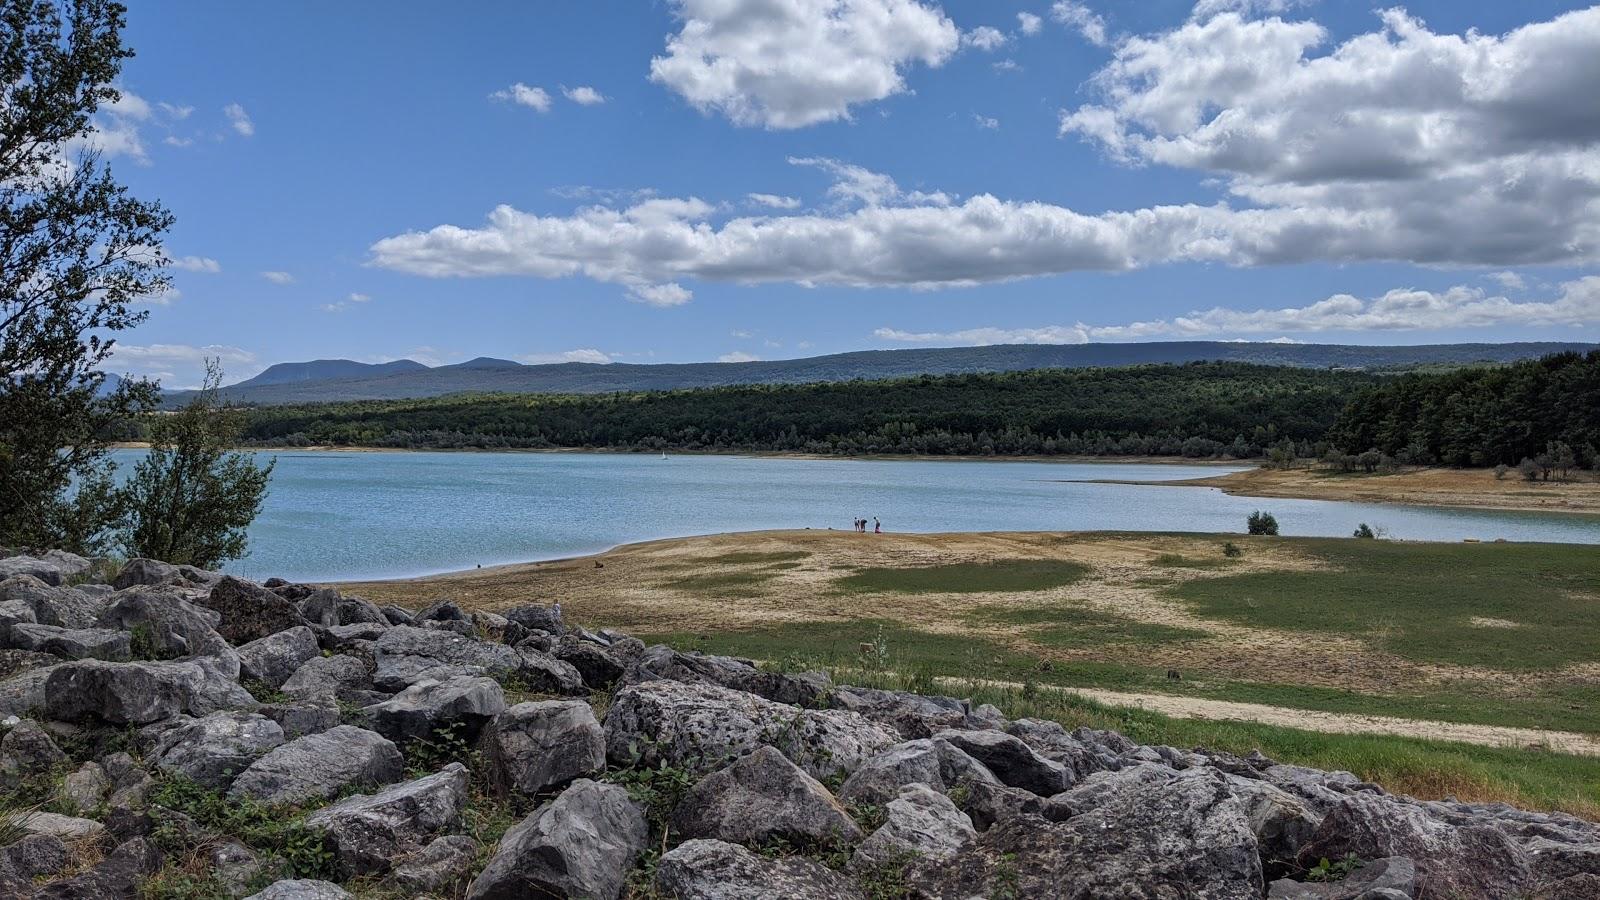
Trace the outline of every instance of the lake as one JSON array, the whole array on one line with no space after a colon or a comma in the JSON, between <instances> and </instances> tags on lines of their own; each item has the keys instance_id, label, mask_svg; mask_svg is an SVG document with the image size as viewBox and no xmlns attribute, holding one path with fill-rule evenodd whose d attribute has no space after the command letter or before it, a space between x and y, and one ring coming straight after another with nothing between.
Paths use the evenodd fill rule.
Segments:
<instances>
[{"instance_id":1,"label":"lake","mask_svg":"<svg viewBox=\"0 0 1600 900\"><path fill-rule=\"evenodd\" d=\"M665 460L646 454L417 452L361 453L276 452L278 463L262 514L251 528L251 556L224 567L243 576L313 581L411 576L472 567L586 554L634 541L741 530L789 528L848 528L855 517L880 517L886 531L1078 530L1242 532L1248 512L1263 508L1275 514L1285 535L1347 536L1361 522L1384 528L1394 538L1457 541L1465 538L1600 543L1600 517L1229 496L1213 488L1071 483L1070 479L1178 480L1218 474L1229 469L1192 465L983 461L867 460L678 455ZM142 451L116 451L119 464L131 463Z\"/></svg>"}]
</instances>

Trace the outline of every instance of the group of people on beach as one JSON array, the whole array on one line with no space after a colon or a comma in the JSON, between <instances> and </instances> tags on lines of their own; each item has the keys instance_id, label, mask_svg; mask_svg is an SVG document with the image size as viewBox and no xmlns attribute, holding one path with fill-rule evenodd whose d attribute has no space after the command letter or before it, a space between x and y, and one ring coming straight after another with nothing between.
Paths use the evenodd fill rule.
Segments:
<instances>
[{"instance_id":1,"label":"group of people on beach","mask_svg":"<svg viewBox=\"0 0 1600 900\"><path fill-rule=\"evenodd\" d=\"M867 533L867 527L868 521L865 517L854 520L854 530L858 533ZM872 533L881 533L881 524L877 517L872 517Z\"/></svg>"}]
</instances>

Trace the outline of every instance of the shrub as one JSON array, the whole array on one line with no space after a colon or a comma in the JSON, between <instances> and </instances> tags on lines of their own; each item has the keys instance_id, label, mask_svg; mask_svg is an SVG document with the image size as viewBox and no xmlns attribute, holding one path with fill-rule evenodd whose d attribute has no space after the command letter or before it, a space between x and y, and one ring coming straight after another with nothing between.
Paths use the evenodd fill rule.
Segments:
<instances>
[{"instance_id":1,"label":"shrub","mask_svg":"<svg viewBox=\"0 0 1600 900\"><path fill-rule=\"evenodd\" d=\"M1251 513L1247 519L1247 530L1250 535L1266 535L1275 536L1279 534L1279 526L1277 521L1271 513L1257 510Z\"/></svg>"},{"instance_id":2,"label":"shrub","mask_svg":"<svg viewBox=\"0 0 1600 900\"><path fill-rule=\"evenodd\" d=\"M1224 556L1228 558L1240 558L1243 554L1243 550L1235 543L1230 541L1224 543L1222 551Z\"/></svg>"},{"instance_id":3,"label":"shrub","mask_svg":"<svg viewBox=\"0 0 1600 900\"><path fill-rule=\"evenodd\" d=\"M1353 538L1364 539L1375 539L1378 535L1368 524L1363 522L1358 525L1353 534Z\"/></svg>"}]
</instances>

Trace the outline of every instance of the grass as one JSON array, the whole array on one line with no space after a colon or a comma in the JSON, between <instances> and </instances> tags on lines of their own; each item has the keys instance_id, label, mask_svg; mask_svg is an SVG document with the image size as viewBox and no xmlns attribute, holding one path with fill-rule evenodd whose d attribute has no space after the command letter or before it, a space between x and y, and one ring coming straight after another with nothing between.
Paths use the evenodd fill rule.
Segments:
<instances>
[{"instance_id":1,"label":"grass","mask_svg":"<svg viewBox=\"0 0 1600 900\"><path fill-rule=\"evenodd\" d=\"M1296 542L1328 565L1315 571L1248 573L1191 581L1171 588L1172 595L1188 602L1198 615L1252 626L1364 637L1378 648L1415 661L1489 667L1509 671L1547 671L1575 663L1600 661L1600 567L1591 551L1553 545L1525 544L1419 544L1383 541L1348 541L1317 539ZM1490 628L1472 623L1474 618L1501 619L1516 623L1515 628Z\"/></svg>"},{"instance_id":2,"label":"grass","mask_svg":"<svg viewBox=\"0 0 1600 900\"><path fill-rule=\"evenodd\" d=\"M1153 561L1154 566L1165 568L1177 568L1210 570L1221 569L1232 565L1234 561L1224 557L1214 558L1205 558L1186 556L1176 553L1164 553L1157 556Z\"/></svg>"},{"instance_id":3,"label":"grass","mask_svg":"<svg viewBox=\"0 0 1600 900\"><path fill-rule=\"evenodd\" d=\"M847 593L947 593L1026 592L1047 590L1072 585L1090 573L1088 566L1071 561L1016 559L977 563L964 563L912 568L862 568L835 580L834 587Z\"/></svg>"},{"instance_id":4,"label":"grass","mask_svg":"<svg viewBox=\"0 0 1600 900\"><path fill-rule=\"evenodd\" d=\"M973 612L972 618L976 624L989 623L1043 626L1029 629L1024 636L1035 643L1054 648L1071 649L1110 644L1130 644L1153 645L1208 638L1207 633L1199 630L1142 622L1097 610L1057 604L1017 609L989 609Z\"/></svg>"},{"instance_id":5,"label":"grass","mask_svg":"<svg viewBox=\"0 0 1600 900\"><path fill-rule=\"evenodd\" d=\"M1600 763L1596 759L1529 748L1498 748L1389 736L1332 734L1246 722L1180 719L1137 709L1107 706L1071 693L1039 687L1030 682L1014 688L971 678L939 678L934 687L977 703L992 703L1012 718L1032 717L1055 720L1070 728L1083 726L1116 730L1141 743L1221 750L1243 756L1256 749L1278 761L1329 770L1346 770L1395 791L1425 798L1453 796L1466 801L1509 803L1528 808L1559 810L1600 819ZM925 687L926 675L907 674L899 669L878 670L830 666L827 660L807 659L794 654L777 667L829 669L840 682L901 689Z\"/></svg>"}]
</instances>

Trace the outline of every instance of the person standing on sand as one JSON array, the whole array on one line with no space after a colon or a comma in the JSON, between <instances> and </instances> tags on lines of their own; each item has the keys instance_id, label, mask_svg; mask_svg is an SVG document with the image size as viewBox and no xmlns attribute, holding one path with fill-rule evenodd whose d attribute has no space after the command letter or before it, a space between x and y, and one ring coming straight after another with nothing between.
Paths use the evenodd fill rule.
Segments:
<instances>
[{"instance_id":1,"label":"person standing on sand","mask_svg":"<svg viewBox=\"0 0 1600 900\"><path fill-rule=\"evenodd\" d=\"M874 533L881 534L881 523L877 517L873 517L874 527Z\"/></svg>"}]
</instances>

